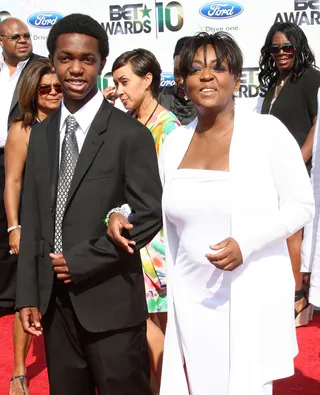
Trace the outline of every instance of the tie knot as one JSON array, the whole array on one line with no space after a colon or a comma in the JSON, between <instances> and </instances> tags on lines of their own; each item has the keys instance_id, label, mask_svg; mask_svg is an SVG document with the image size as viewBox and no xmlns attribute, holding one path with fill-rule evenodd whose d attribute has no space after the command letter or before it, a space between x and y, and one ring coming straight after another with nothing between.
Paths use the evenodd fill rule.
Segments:
<instances>
[{"instance_id":1,"label":"tie knot","mask_svg":"<svg viewBox=\"0 0 320 395\"><path fill-rule=\"evenodd\" d=\"M75 132L78 126L78 124L74 116L70 115L66 118L66 134L68 134L72 132Z\"/></svg>"}]
</instances>

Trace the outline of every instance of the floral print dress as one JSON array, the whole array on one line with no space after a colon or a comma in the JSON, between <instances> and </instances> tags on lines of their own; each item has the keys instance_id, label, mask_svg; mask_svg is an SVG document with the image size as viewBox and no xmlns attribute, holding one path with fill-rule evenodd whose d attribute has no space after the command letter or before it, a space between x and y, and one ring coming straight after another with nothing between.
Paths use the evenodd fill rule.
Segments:
<instances>
[{"instance_id":1,"label":"floral print dress","mask_svg":"<svg viewBox=\"0 0 320 395\"><path fill-rule=\"evenodd\" d=\"M163 234L163 230L161 230L148 245L141 250L141 255L146 292L146 297L149 313L166 312L167 308L166 282L165 259L164 243ZM170 133L171 131L181 125L175 115L169 111L166 110L161 112L156 116L152 117L146 126L147 126L154 138L156 151L158 156L161 147L165 139Z\"/></svg>"}]
</instances>

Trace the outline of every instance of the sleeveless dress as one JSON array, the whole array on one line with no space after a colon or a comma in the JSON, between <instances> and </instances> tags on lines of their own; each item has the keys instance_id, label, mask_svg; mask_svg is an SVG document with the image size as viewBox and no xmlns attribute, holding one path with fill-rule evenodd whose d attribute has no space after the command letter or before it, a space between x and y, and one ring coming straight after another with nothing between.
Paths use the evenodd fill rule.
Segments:
<instances>
[{"instance_id":1,"label":"sleeveless dress","mask_svg":"<svg viewBox=\"0 0 320 395\"><path fill-rule=\"evenodd\" d=\"M230 310L230 295L232 276L232 272L224 271L217 268L208 261L204 254L213 252L209 247L231 236L231 200L232 192L229 172L197 169L178 169L168 185L164 211L167 218L175 227L179 242L170 281L173 286L173 297L187 375L191 395L228 395L229 387L230 361ZM258 395L272 395L272 385L268 384Z\"/></svg>"},{"instance_id":2,"label":"sleeveless dress","mask_svg":"<svg viewBox=\"0 0 320 395\"><path fill-rule=\"evenodd\" d=\"M149 313L166 312L167 308L166 276L165 263L163 230L161 230L148 245L141 250L141 257L143 269L146 292L146 299ZM152 117L146 126L150 131L154 139L157 156L159 154L160 148L168 135L176 128L181 125L175 115L169 111L165 110Z\"/></svg>"}]
</instances>

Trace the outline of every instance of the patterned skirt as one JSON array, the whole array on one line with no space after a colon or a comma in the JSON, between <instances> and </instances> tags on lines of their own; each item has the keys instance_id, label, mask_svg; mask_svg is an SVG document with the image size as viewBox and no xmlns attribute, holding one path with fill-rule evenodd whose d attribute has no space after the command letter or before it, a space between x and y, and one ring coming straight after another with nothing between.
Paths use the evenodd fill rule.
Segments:
<instances>
[{"instance_id":1,"label":"patterned skirt","mask_svg":"<svg viewBox=\"0 0 320 395\"><path fill-rule=\"evenodd\" d=\"M146 292L146 297L149 313L167 312L167 301L166 284L165 261L163 230L161 230L148 245L141 250L141 257L143 269Z\"/></svg>"}]
</instances>

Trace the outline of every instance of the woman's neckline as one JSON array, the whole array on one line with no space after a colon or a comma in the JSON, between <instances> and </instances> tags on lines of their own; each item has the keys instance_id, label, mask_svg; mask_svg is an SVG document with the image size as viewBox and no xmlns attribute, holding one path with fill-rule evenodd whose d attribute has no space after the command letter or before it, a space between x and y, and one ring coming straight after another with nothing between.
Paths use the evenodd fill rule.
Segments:
<instances>
[{"instance_id":1,"label":"woman's neckline","mask_svg":"<svg viewBox=\"0 0 320 395\"><path fill-rule=\"evenodd\" d=\"M181 171L195 171L212 172L228 174L230 173L230 170L224 170L210 169L194 168L179 168L176 170Z\"/></svg>"}]
</instances>

